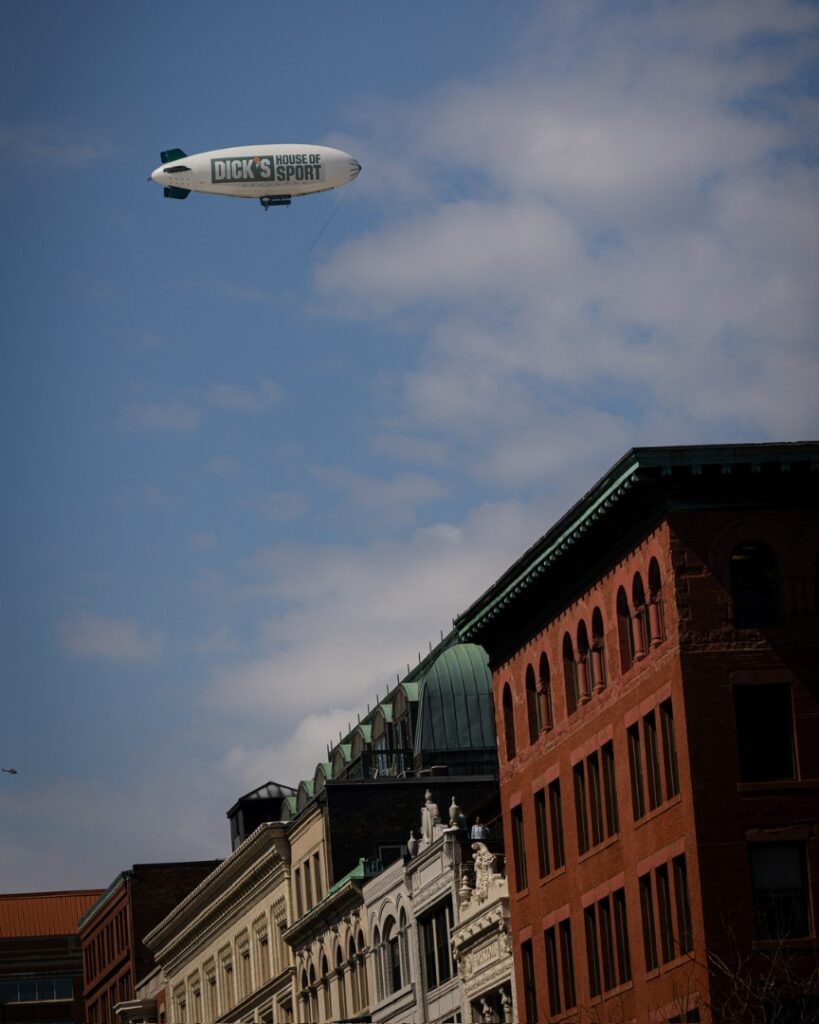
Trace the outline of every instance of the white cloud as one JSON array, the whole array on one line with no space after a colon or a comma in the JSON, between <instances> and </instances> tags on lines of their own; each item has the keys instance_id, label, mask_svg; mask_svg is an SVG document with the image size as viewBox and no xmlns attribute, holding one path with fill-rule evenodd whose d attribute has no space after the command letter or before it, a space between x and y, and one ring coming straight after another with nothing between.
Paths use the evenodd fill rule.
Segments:
<instances>
[{"instance_id":1,"label":"white cloud","mask_svg":"<svg viewBox=\"0 0 819 1024\"><path fill-rule=\"evenodd\" d=\"M173 432L188 432L197 428L201 418L198 410L177 400L173 400L165 403L135 404L127 406L123 412L123 421L126 426L142 431Z\"/></svg>"},{"instance_id":2,"label":"white cloud","mask_svg":"<svg viewBox=\"0 0 819 1024\"><path fill-rule=\"evenodd\" d=\"M258 552L254 563L256 587L264 587L269 606L280 610L261 622L258 658L222 666L214 676L213 697L219 707L240 715L256 711L274 715L281 736L316 708L364 708L397 672L404 673L406 660L415 661L414 652L424 652L450 627L453 616L478 596L510 560L526 548L543 528L543 510L526 510L515 504L482 506L460 525L446 523L416 530L405 540L371 542L361 548L281 545ZM315 764L321 751L308 753Z\"/></svg>"},{"instance_id":3,"label":"white cloud","mask_svg":"<svg viewBox=\"0 0 819 1024\"><path fill-rule=\"evenodd\" d=\"M798 78L807 59L816 58L819 11L799 3L706 3L640 5L639 10L594 3L543 6L510 66L440 90L423 101L375 111L365 126L374 164L383 151L389 169L397 153L416 176L438 184L423 204L402 205L398 192L389 222L339 247L316 271L316 286L329 312L371 320L387 330L409 317L423 336L418 364L404 372L403 398L393 405L382 433L417 438L422 465L435 466L433 444L467 475L511 488L565 472L577 458L593 466L602 452L614 458L631 444L810 436L818 430L819 361L815 358L816 268L819 257L819 175L814 155L819 106L801 94ZM449 181L460 182L459 199L450 199Z\"/></svg>"},{"instance_id":4,"label":"white cloud","mask_svg":"<svg viewBox=\"0 0 819 1024\"><path fill-rule=\"evenodd\" d=\"M230 456L222 455L216 455L207 464L205 468L210 472L218 476L224 476L229 475L237 471L239 467L238 461Z\"/></svg>"},{"instance_id":5,"label":"white cloud","mask_svg":"<svg viewBox=\"0 0 819 1024\"><path fill-rule=\"evenodd\" d=\"M281 397L281 391L276 383L268 379L262 379L256 388L233 384L223 384L212 387L208 395L208 400L212 406L224 409L241 412L258 413L279 401Z\"/></svg>"},{"instance_id":6,"label":"white cloud","mask_svg":"<svg viewBox=\"0 0 819 1024\"><path fill-rule=\"evenodd\" d=\"M282 490L268 493L254 503L260 515L274 523L290 521L298 518L304 514L310 506L307 499L302 493L290 490Z\"/></svg>"},{"instance_id":7,"label":"white cloud","mask_svg":"<svg viewBox=\"0 0 819 1024\"><path fill-rule=\"evenodd\" d=\"M222 858L229 852L229 831L224 815L238 794L217 764L204 765L199 773L191 771L190 755L162 754L153 742L150 757L140 758L140 774L132 778L110 772L105 778L77 778L64 774L51 774L42 782L31 780L39 775L38 766L16 778L24 783L11 793L7 786L0 796L0 887L4 891L41 891L57 888L104 888L122 871L135 863ZM173 808L173 828L152 827L166 816L169 808Z\"/></svg>"},{"instance_id":8,"label":"white cloud","mask_svg":"<svg viewBox=\"0 0 819 1024\"><path fill-rule=\"evenodd\" d=\"M314 467L313 476L319 481L340 491L355 512L389 532L403 528L414 522L420 509L440 498L446 493L445 488L440 482L424 474L405 472L386 480L337 467Z\"/></svg>"},{"instance_id":9,"label":"white cloud","mask_svg":"<svg viewBox=\"0 0 819 1024\"><path fill-rule=\"evenodd\" d=\"M339 732L346 734L348 727L356 721L356 715L361 709L333 709L319 713L308 713L293 730L285 734L280 741L262 746L237 746L227 752L223 761L225 773L249 790L270 779L295 788L303 778L312 778L316 765L326 759L327 746L337 742Z\"/></svg>"},{"instance_id":10,"label":"white cloud","mask_svg":"<svg viewBox=\"0 0 819 1024\"><path fill-rule=\"evenodd\" d=\"M82 166L98 160L110 160L115 151L111 144L66 137L65 131L59 128L30 124L18 124L2 123L0 127L0 148L11 161L48 167L58 166L65 167Z\"/></svg>"},{"instance_id":11,"label":"white cloud","mask_svg":"<svg viewBox=\"0 0 819 1024\"><path fill-rule=\"evenodd\" d=\"M192 535L189 541L189 546L196 550L211 550L217 546L217 540L216 535L210 532L204 531Z\"/></svg>"},{"instance_id":12,"label":"white cloud","mask_svg":"<svg viewBox=\"0 0 819 1024\"><path fill-rule=\"evenodd\" d=\"M156 659L162 653L164 642L162 633L146 630L133 618L120 619L101 617L89 611L81 611L63 619L58 625L58 637L63 648L71 654L80 657L94 657L122 661L147 661Z\"/></svg>"}]
</instances>

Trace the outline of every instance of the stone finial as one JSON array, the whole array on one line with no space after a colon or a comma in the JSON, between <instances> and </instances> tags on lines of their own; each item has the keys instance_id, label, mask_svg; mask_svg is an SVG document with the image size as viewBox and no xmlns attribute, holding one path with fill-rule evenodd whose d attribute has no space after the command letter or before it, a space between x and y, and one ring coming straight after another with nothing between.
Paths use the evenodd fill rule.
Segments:
<instances>
[{"instance_id":1,"label":"stone finial","mask_svg":"<svg viewBox=\"0 0 819 1024\"><path fill-rule=\"evenodd\" d=\"M415 836L415 832L412 828L407 843L407 847L410 857L414 858L418 854L419 846L419 839Z\"/></svg>"},{"instance_id":2,"label":"stone finial","mask_svg":"<svg viewBox=\"0 0 819 1024\"><path fill-rule=\"evenodd\" d=\"M459 890L459 900L461 908L465 908L471 900L472 894L472 889L466 874L465 871L462 876L461 884Z\"/></svg>"},{"instance_id":3,"label":"stone finial","mask_svg":"<svg viewBox=\"0 0 819 1024\"><path fill-rule=\"evenodd\" d=\"M465 828L465 817L461 808L457 803L454 794L452 797L452 802L449 809L449 823L450 827Z\"/></svg>"}]
</instances>

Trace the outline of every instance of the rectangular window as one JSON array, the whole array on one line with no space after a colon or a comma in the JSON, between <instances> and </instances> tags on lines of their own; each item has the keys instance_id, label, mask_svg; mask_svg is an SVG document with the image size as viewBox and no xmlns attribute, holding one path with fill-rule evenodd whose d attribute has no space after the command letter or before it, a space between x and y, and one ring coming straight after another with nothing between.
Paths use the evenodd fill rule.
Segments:
<instances>
[{"instance_id":1,"label":"rectangular window","mask_svg":"<svg viewBox=\"0 0 819 1024\"><path fill-rule=\"evenodd\" d=\"M538 1019L536 985L532 945L531 941L526 941L521 944L525 1006L527 1022L536 1022Z\"/></svg>"},{"instance_id":2,"label":"rectangular window","mask_svg":"<svg viewBox=\"0 0 819 1024\"><path fill-rule=\"evenodd\" d=\"M582 761L574 767L573 772L578 848L581 855L586 853L589 848L589 839L586 790L584 765Z\"/></svg>"},{"instance_id":3,"label":"rectangular window","mask_svg":"<svg viewBox=\"0 0 819 1024\"><path fill-rule=\"evenodd\" d=\"M670 699L660 704L660 713L663 747L663 753L666 795L667 800L680 792L678 767L672 703Z\"/></svg>"},{"instance_id":4,"label":"rectangular window","mask_svg":"<svg viewBox=\"0 0 819 1024\"><path fill-rule=\"evenodd\" d=\"M611 741L603 745L602 750L603 772L603 781L605 800L606 822L609 837L619 832L619 816L617 799L613 744Z\"/></svg>"},{"instance_id":5,"label":"rectangular window","mask_svg":"<svg viewBox=\"0 0 819 1024\"><path fill-rule=\"evenodd\" d=\"M600 965L599 961L597 928L594 904L584 910L584 916L589 988L592 997L598 997L601 993Z\"/></svg>"},{"instance_id":6,"label":"rectangular window","mask_svg":"<svg viewBox=\"0 0 819 1024\"><path fill-rule=\"evenodd\" d=\"M598 912L600 939L600 950L602 966L602 981L604 990L608 991L616 987L617 983L615 970L614 947L614 939L610 899L606 897L598 903Z\"/></svg>"},{"instance_id":7,"label":"rectangular window","mask_svg":"<svg viewBox=\"0 0 819 1024\"><path fill-rule=\"evenodd\" d=\"M448 902L441 905L421 921L421 930L425 976L428 989L434 989L452 977L454 973L450 939L452 927L452 908Z\"/></svg>"},{"instance_id":8,"label":"rectangular window","mask_svg":"<svg viewBox=\"0 0 819 1024\"><path fill-rule=\"evenodd\" d=\"M643 817L645 813L645 804L643 791L641 745L638 724L633 724L627 731L633 815L635 821Z\"/></svg>"},{"instance_id":9,"label":"rectangular window","mask_svg":"<svg viewBox=\"0 0 819 1024\"><path fill-rule=\"evenodd\" d=\"M561 1011L560 982L556 932L554 926L544 933L544 939L546 959L547 980L549 1001L549 1010L551 1015L558 1015Z\"/></svg>"},{"instance_id":10,"label":"rectangular window","mask_svg":"<svg viewBox=\"0 0 819 1024\"><path fill-rule=\"evenodd\" d=\"M603 803L599 759L598 753L594 752L587 760L587 766L591 839L591 845L599 845L604 839Z\"/></svg>"},{"instance_id":11,"label":"rectangular window","mask_svg":"<svg viewBox=\"0 0 819 1024\"><path fill-rule=\"evenodd\" d=\"M534 797L538 855L539 877L543 878L550 873L546 802L546 793L542 789L535 793Z\"/></svg>"},{"instance_id":12,"label":"rectangular window","mask_svg":"<svg viewBox=\"0 0 819 1024\"><path fill-rule=\"evenodd\" d=\"M315 889L316 898L317 902L321 900L323 891L321 874L320 855L318 851L313 854L313 869Z\"/></svg>"},{"instance_id":13,"label":"rectangular window","mask_svg":"<svg viewBox=\"0 0 819 1024\"><path fill-rule=\"evenodd\" d=\"M652 971L658 967L656 933L654 919L654 908L650 874L646 874L639 879L639 885L644 948L646 971Z\"/></svg>"},{"instance_id":14,"label":"rectangular window","mask_svg":"<svg viewBox=\"0 0 819 1024\"><path fill-rule=\"evenodd\" d=\"M690 910L685 855L675 857L672 863L673 867L679 953L683 954L690 952L693 948L693 935Z\"/></svg>"},{"instance_id":15,"label":"rectangular window","mask_svg":"<svg viewBox=\"0 0 819 1024\"><path fill-rule=\"evenodd\" d=\"M630 948L629 943L626 907L625 894L624 890L620 889L613 894L617 956L617 966L619 983L623 984L631 980Z\"/></svg>"},{"instance_id":16,"label":"rectangular window","mask_svg":"<svg viewBox=\"0 0 819 1024\"><path fill-rule=\"evenodd\" d=\"M434 923L432 919L428 918L422 922L422 933L426 982L428 990L438 987L437 965L435 947Z\"/></svg>"},{"instance_id":17,"label":"rectangular window","mask_svg":"<svg viewBox=\"0 0 819 1024\"><path fill-rule=\"evenodd\" d=\"M191 992L192 1014L192 1020L198 1024L202 1019L201 989L198 987L194 987Z\"/></svg>"},{"instance_id":18,"label":"rectangular window","mask_svg":"<svg viewBox=\"0 0 819 1024\"><path fill-rule=\"evenodd\" d=\"M559 923L559 930L563 988L564 1004L566 1011L576 1006L576 997L571 928L571 921L567 919Z\"/></svg>"},{"instance_id":19,"label":"rectangular window","mask_svg":"<svg viewBox=\"0 0 819 1024\"><path fill-rule=\"evenodd\" d=\"M745 782L772 781L797 778L794 748L792 698L790 684L738 685L734 690L734 694L741 780Z\"/></svg>"},{"instance_id":20,"label":"rectangular window","mask_svg":"<svg viewBox=\"0 0 819 1024\"><path fill-rule=\"evenodd\" d=\"M313 897L310 868L310 863L309 858L303 862L303 875L305 890L305 906L306 910L310 910L313 905Z\"/></svg>"},{"instance_id":21,"label":"rectangular window","mask_svg":"<svg viewBox=\"0 0 819 1024\"><path fill-rule=\"evenodd\" d=\"M551 827L553 860L555 870L565 865L565 855L563 833L561 794L559 780L555 780L548 786L550 813L550 823Z\"/></svg>"},{"instance_id":22,"label":"rectangular window","mask_svg":"<svg viewBox=\"0 0 819 1024\"><path fill-rule=\"evenodd\" d=\"M299 918L303 915L303 904L301 882L301 872L299 868L296 868L294 872L294 886L296 901L296 911Z\"/></svg>"},{"instance_id":23,"label":"rectangular window","mask_svg":"<svg viewBox=\"0 0 819 1024\"><path fill-rule=\"evenodd\" d=\"M650 712L643 720L649 806L652 810L659 806L662 801L662 796L659 757L657 738L656 720L654 712Z\"/></svg>"},{"instance_id":24,"label":"rectangular window","mask_svg":"<svg viewBox=\"0 0 819 1024\"><path fill-rule=\"evenodd\" d=\"M667 963L675 957L675 947L672 916L670 888L667 865L657 868L655 873L659 919L660 945L663 963Z\"/></svg>"},{"instance_id":25,"label":"rectangular window","mask_svg":"<svg viewBox=\"0 0 819 1024\"><path fill-rule=\"evenodd\" d=\"M447 905L438 912L435 917L437 957L438 961L438 974L440 984L446 981L452 976L454 972L450 939L451 919L451 908Z\"/></svg>"},{"instance_id":26,"label":"rectangular window","mask_svg":"<svg viewBox=\"0 0 819 1024\"><path fill-rule=\"evenodd\" d=\"M516 891L521 891L528 888L528 882L525 852L525 838L522 806L518 805L511 811L513 850L513 854L515 869L515 877Z\"/></svg>"},{"instance_id":27,"label":"rectangular window","mask_svg":"<svg viewBox=\"0 0 819 1024\"><path fill-rule=\"evenodd\" d=\"M800 843L751 844L750 854L755 936L760 939L800 938L810 936L810 920L808 906L807 881L804 844Z\"/></svg>"}]
</instances>

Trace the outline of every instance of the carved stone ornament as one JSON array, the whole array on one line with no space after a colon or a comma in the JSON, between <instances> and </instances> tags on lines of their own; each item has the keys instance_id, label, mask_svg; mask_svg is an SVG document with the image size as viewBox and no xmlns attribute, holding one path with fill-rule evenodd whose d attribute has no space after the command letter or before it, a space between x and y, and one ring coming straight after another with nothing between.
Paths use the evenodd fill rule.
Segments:
<instances>
[{"instance_id":1,"label":"carved stone ornament","mask_svg":"<svg viewBox=\"0 0 819 1024\"><path fill-rule=\"evenodd\" d=\"M491 881L495 875L494 867L495 857L482 842L473 842L472 846L475 865L475 884L473 896L479 904L484 902L488 899Z\"/></svg>"},{"instance_id":2,"label":"carved stone ornament","mask_svg":"<svg viewBox=\"0 0 819 1024\"><path fill-rule=\"evenodd\" d=\"M425 795L425 803L422 809L422 836L425 846L430 844L433 840L434 836L434 826L439 825L441 820L437 803L433 802L431 791L427 789Z\"/></svg>"},{"instance_id":3,"label":"carved stone ornament","mask_svg":"<svg viewBox=\"0 0 819 1024\"><path fill-rule=\"evenodd\" d=\"M419 841L415 834L414 829L411 829L409 838L407 843L407 847L409 855L414 858L418 853L419 845Z\"/></svg>"}]
</instances>

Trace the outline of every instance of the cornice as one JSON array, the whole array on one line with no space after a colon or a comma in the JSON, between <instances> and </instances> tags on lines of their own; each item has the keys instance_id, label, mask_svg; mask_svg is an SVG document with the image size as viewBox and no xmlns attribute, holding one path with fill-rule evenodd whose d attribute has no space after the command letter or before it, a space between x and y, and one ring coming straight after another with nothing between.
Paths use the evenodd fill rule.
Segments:
<instances>
[{"instance_id":1,"label":"cornice","mask_svg":"<svg viewBox=\"0 0 819 1024\"><path fill-rule=\"evenodd\" d=\"M628 499L628 509L633 509L637 494L675 505L690 491L694 507L710 504L702 486L704 481L748 474L749 479L756 477L762 466L777 467L784 476L799 465L801 472L810 473L815 488L819 467L819 441L766 444L685 446L662 448L635 448L630 451L544 535L521 556L486 592L455 620L454 625L463 640L481 641L482 634L493 627L494 620L508 612L511 606L520 602L526 591L539 582L585 539L585 534L594 528L597 534ZM719 506L726 500L722 488L714 485L714 499Z\"/></svg>"},{"instance_id":2,"label":"cornice","mask_svg":"<svg viewBox=\"0 0 819 1024\"><path fill-rule=\"evenodd\" d=\"M317 936L322 934L338 922L341 917L358 907L363 907L362 880L350 879L300 918L282 933L283 940L296 951Z\"/></svg>"},{"instance_id":3,"label":"cornice","mask_svg":"<svg viewBox=\"0 0 819 1024\"><path fill-rule=\"evenodd\" d=\"M110 902L121 887L124 886L134 873L133 868L120 873L99 898L85 913L78 921L78 931L80 931Z\"/></svg>"},{"instance_id":4,"label":"cornice","mask_svg":"<svg viewBox=\"0 0 819 1024\"><path fill-rule=\"evenodd\" d=\"M167 972L173 974L171 965L195 947L205 945L240 908L254 900L279 870L283 871L289 860L285 823L269 822L261 825L183 900L145 937L144 941Z\"/></svg>"}]
</instances>

